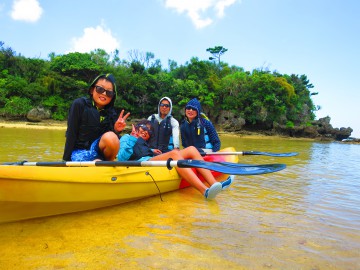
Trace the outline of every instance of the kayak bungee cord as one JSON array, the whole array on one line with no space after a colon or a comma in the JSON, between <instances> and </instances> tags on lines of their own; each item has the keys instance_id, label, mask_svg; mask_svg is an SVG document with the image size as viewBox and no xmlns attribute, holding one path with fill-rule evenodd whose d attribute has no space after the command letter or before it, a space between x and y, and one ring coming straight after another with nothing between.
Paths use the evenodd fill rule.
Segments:
<instances>
[{"instance_id":1,"label":"kayak bungee cord","mask_svg":"<svg viewBox=\"0 0 360 270\"><path fill-rule=\"evenodd\" d=\"M150 171L146 171L145 174L145 175L149 175L156 186L159 192L159 195L162 202L163 202L162 195L160 190L156 182L153 177L149 172Z\"/></svg>"}]
</instances>

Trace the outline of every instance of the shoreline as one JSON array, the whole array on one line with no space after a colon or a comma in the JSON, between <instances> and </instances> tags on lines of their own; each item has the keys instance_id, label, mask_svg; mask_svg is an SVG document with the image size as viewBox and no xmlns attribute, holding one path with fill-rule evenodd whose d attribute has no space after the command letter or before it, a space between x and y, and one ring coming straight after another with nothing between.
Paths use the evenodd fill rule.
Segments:
<instances>
[{"instance_id":1,"label":"shoreline","mask_svg":"<svg viewBox=\"0 0 360 270\"><path fill-rule=\"evenodd\" d=\"M67 121L44 120L40 122L18 121L11 120L13 121L0 120L0 128L11 128L28 129L51 130L67 130ZM297 138L285 136L275 135L267 135L255 132L230 132L218 131L219 136L223 135L230 136L234 136L243 138L264 139L270 139L277 138L281 139L298 140L307 140L314 141L317 139L307 138ZM125 130L125 133L128 128L129 133L130 131L131 123L129 121L128 126Z\"/></svg>"},{"instance_id":2,"label":"shoreline","mask_svg":"<svg viewBox=\"0 0 360 270\"><path fill-rule=\"evenodd\" d=\"M60 121L48 120L40 122L17 121L10 121L0 120L0 128L14 128L35 129L45 129L62 130L66 130L67 126L67 122L65 121Z\"/></svg>"},{"instance_id":3,"label":"shoreline","mask_svg":"<svg viewBox=\"0 0 360 270\"><path fill-rule=\"evenodd\" d=\"M269 135L258 132L243 131L237 132L224 132L226 131L218 131L219 136L223 135L230 136L238 137L246 139L248 138L253 139L276 139L297 140L308 141L329 142L333 142L349 144L360 144L360 139L356 139L355 141L339 141L329 140L325 138L315 138L297 137L293 137L281 135ZM62 130L66 131L67 127L67 121L44 120L40 122L32 122L21 120L18 121L14 120L5 120L0 118L0 128L12 128L27 129L50 130ZM127 126L124 131L130 133L131 131L131 126L132 122L129 121Z\"/></svg>"}]
</instances>

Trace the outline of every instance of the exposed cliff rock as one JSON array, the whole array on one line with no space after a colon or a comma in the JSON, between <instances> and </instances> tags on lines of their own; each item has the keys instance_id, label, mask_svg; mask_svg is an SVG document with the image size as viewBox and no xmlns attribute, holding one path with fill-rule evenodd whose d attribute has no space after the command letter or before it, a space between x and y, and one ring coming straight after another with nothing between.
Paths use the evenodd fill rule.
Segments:
<instances>
[{"instance_id":1,"label":"exposed cliff rock","mask_svg":"<svg viewBox=\"0 0 360 270\"><path fill-rule=\"evenodd\" d=\"M245 124L245 120L237 115L229 111L222 111L218 117L218 123L222 128L224 130L233 132L236 131L242 130L242 129Z\"/></svg>"},{"instance_id":2,"label":"exposed cliff rock","mask_svg":"<svg viewBox=\"0 0 360 270\"><path fill-rule=\"evenodd\" d=\"M350 137L353 130L353 129L349 127L347 128L343 127L339 128L333 128L331 124L330 123L331 118L328 116L312 122L312 125L316 127L317 128L317 132L322 136L330 137L338 141L349 138Z\"/></svg>"},{"instance_id":3,"label":"exposed cliff rock","mask_svg":"<svg viewBox=\"0 0 360 270\"><path fill-rule=\"evenodd\" d=\"M333 128L330 122L331 118L329 116L315 120L311 123L311 126L297 126L292 128L286 127L282 125L274 125L274 130L281 134L288 135L294 137L320 138L327 140L332 140L341 141L350 137L353 129L349 127L347 128L343 127L339 128Z\"/></svg>"},{"instance_id":4,"label":"exposed cliff rock","mask_svg":"<svg viewBox=\"0 0 360 270\"><path fill-rule=\"evenodd\" d=\"M51 118L51 114L50 111L45 109L41 107L37 107L32 109L27 113L26 117L28 121L33 122L40 122L43 120L47 120Z\"/></svg>"},{"instance_id":5,"label":"exposed cliff rock","mask_svg":"<svg viewBox=\"0 0 360 270\"><path fill-rule=\"evenodd\" d=\"M231 132L235 131L240 132L244 132L249 131L263 133L267 135L281 135L293 137L316 138L323 140L327 140L332 141L332 140L341 141L349 139L353 130L353 129L349 127L333 128L330 122L331 118L329 116L312 121L311 125L307 126L298 126L290 127L276 123L273 123L272 127L269 128L268 126L264 125L249 126L245 125L245 120L239 117L235 117L229 113L223 112L219 120L220 127L225 131Z\"/></svg>"}]
</instances>

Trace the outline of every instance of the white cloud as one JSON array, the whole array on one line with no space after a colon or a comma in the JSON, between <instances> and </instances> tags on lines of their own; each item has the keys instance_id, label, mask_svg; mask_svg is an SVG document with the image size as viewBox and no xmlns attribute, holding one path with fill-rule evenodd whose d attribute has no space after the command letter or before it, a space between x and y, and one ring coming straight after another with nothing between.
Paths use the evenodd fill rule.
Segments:
<instances>
[{"instance_id":1,"label":"white cloud","mask_svg":"<svg viewBox=\"0 0 360 270\"><path fill-rule=\"evenodd\" d=\"M224 17L224 9L232 5L239 0L165 0L165 8L175 9L179 13L185 13L189 16L196 28L200 29L208 26L213 23L213 19L211 17L208 13L215 12L215 17L220 18Z\"/></svg>"},{"instance_id":2,"label":"white cloud","mask_svg":"<svg viewBox=\"0 0 360 270\"><path fill-rule=\"evenodd\" d=\"M39 20L43 12L42 8L37 0L15 0L13 3L12 9L10 15L12 19L22 21L31 22L35 22Z\"/></svg>"},{"instance_id":3,"label":"white cloud","mask_svg":"<svg viewBox=\"0 0 360 270\"><path fill-rule=\"evenodd\" d=\"M221 18L224 16L225 12L224 13L225 8L226 8L232 5L237 1L235 0L219 0L221 1L217 1L217 3L215 5L215 10L217 11L217 15L220 19Z\"/></svg>"},{"instance_id":4,"label":"white cloud","mask_svg":"<svg viewBox=\"0 0 360 270\"><path fill-rule=\"evenodd\" d=\"M78 37L72 38L72 47L69 52L88 52L92 51L96 49L102 49L109 53L113 52L120 47L120 43L117 40L112 34L110 29L106 29L106 26L100 25L94 28L92 27L85 28L82 36Z\"/></svg>"}]
</instances>

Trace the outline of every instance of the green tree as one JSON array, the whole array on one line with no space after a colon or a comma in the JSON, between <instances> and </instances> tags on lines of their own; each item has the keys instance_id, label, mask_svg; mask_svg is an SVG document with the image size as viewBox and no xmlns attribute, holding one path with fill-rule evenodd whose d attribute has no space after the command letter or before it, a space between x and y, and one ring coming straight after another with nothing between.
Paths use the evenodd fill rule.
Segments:
<instances>
[{"instance_id":1,"label":"green tree","mask_svg":"<svg viewBox=\"0 0 360 270\"><path fill-rule=\"evenodd\" d=\"M216 124L216 116L223 110L229 110L245 119L247 126L254 127L271 128L274 123L282 124L292 128L299 125L308 125L315 117L314 112L320 108L314 105L311 97L317 93L309 92L313 86L305 75L290 75L262 70L245 71L242 67L231 66L221 61L221 57L228 50L221 46L206 49L212 54L211 61L203 61L194 56L183 65L178 65L174 60L169 60L167 70L163 70L160 60L156 59L153 53L133 51L129 53L131 61L121 61L117 50L112 54L108 54L104 49L97 49L89 53L71 53L63 55L49 54L49 60L26 58L17 54L9 47L4 47L4 42L0 42L0 112L2 116L11 117L24 117L30 108L37 106L42 106L50 110L54 119L61 120L66 119L69 106L74 99L87 94L89 83L100 73L113 73L116 79L118 87L118 97L114 105L118 110L123 109L131 112L132 117L139 118L146 117L156 111L159 99L164 96L169 96L173 102L173 115L180 119L183 107L193 96L200 100L204 110Z\"/></svg>"},{"instance_id":2,"label":"green tree","mask_svg":"<svg viewBox=\"0 0 360 270\"><path fill-rule=\"evenodd\" d=\"M314 112L318 109L314 104L311 98L312 94L309 90L314 87L308 80L306 75L297 75L294 74L290 75L284 75L284 77L294 88L296 95L292 96L290 108L287 113L288 119L292 121L297 125L305 124L306 125L316 118Z\"/></svg>"},{"instance_id":3,"label":"green tree","mask_svg":"<svg viewBox=\"0 0 360 270\"><path fill-rule=\"evenodd\" d=\"M16 96L12 96L14 97L9 98L6 103L4 107L0 109L0 114L8 118L25 118L25 117L29 110L33 107L30 99Z\"/></svg>"},{"instance_id":4,"label":"green tree","mask_svg":"<svg viewBox=\"0 0 360 270\"><path fill-rule=\"evenodd\" d=\"M22 57L18 57L17 65L20 73L19 75L23 78L29 83L33 83L44 74L45 70L49 67L45 66L47 65L46 61L41 59L35 59Z\"/></svg>"},{"instance_id":5,"label":"green tree","mask_svg":"<svg viewBox=\"0 0 360 270\"><path fill-rule=\"evenodd\" d=\"M218 60L218 64L220 67L220 59L223 54L227 51L229 50L227 49L222 46L214 46L216 47L206 49L206 51L211 53L214 56L210 57L209 56L209 60L216 60L216 59Z\"/></svg>"},{"instance_id":6,"label":"green tree","mask_svg":"<svg viewBox=\"0 0 360 270\"><path fill-rule=\"evenodd\" d=\"M10 71L8 73L14 74L16 70L15 65L17 60L16 53L17 52L13 51L10 47L4 47L4 42L0 41L0 70L6 70Z\"/></svg>"},{"instance_id":7,"label":"green tree","mask_svg":"<svg viewBox=\"0 0 360 270\"><path fill-rule=\"evenodd\" d=\"M49 97L45 99L42 103L43 106L51 111L52 115L52 118L55 120L66 120L66 118L69 105L70 107L70 102L66 102L61 96L49 96Z\"/></svg>"},{"instance_id":8,"label":"green tree","mask_svg":"<svg viewBox=\"0 0 360 270\"><path fill-rule=\"evenodd\" d=\"M63 75L89 82L101 72L106 72L106 70L102 70L103 64L101 61L101 55L97 55L86 53L82 53L76 52L74 53L70 53L65 55L57 56L52 60L50 66L50 70L54 71L62 75ZM98 63L94 62L98 60Z\"/></svg>"}]
</instances>

